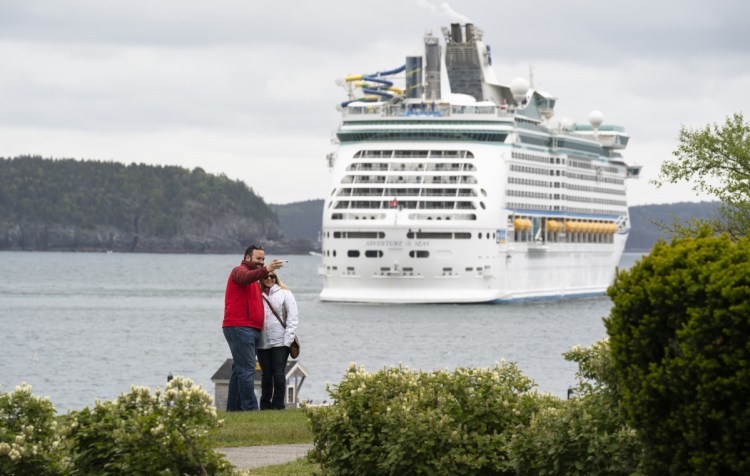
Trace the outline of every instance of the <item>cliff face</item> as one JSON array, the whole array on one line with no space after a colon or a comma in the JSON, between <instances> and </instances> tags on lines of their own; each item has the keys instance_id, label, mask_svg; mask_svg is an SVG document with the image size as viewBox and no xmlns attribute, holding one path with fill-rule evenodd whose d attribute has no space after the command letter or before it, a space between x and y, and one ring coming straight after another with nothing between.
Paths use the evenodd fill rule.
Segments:
<instances>
[{"instance_id":1,"label":"cliff face","mask_svg":"<svg viewBox=\"0 0 750 476\"><path fill-rule=\"evenodd\" d=\"M241 253L249 244L258 244L274 253L307 253L314 244L306 240L291 240L286 237L275 214L244 183L205 173L200 168L191 171L177 167L158 167L142 165L43 159L38 157L22 157L13 159L0 159L0 250L61 251L173 252L178 253Z\"/></svg>"}]
</instances>

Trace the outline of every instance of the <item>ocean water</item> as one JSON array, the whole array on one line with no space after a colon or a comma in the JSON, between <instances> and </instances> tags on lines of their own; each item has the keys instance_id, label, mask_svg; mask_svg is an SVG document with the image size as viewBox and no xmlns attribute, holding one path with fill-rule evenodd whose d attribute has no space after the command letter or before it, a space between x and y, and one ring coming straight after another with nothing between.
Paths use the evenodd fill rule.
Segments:
<instances>
[{"instance_id":1,"label":"ocean water","mask_svg":"<svg viewBox=\"0 0 750 476\"><path fill-rule=\"evenodd\" d=\"M112 399L132 385L165 386L169 374L189 376L213 394L212 375L230 354L221 330L224 290L229 271L242 260L240 256L74 253L0 252L0 392L7 392L23 382L31 384L35 395L49 396L59 413L79 409L98 401ZM316 273L320 258L312 256L285 256L290 262L278 273L294 293L300 308L299 335L303 345L300 360L309 375L300 392L300 398L321 401L329 399L326 384L336 385L352 361L372 371L399 364L414 369L434 370L461 367L491 367L502 359L517 362L522 371L537 382L539 389L563 397L574 380L575 367L560 355L574 345L589 345L606 336L602 320L613 305L607 296L572 300L483 305L385 305L324 303L317 300L323 281ZM620 268L628 268L642 254L624 254Z\"/></svg>"}]
</instances>

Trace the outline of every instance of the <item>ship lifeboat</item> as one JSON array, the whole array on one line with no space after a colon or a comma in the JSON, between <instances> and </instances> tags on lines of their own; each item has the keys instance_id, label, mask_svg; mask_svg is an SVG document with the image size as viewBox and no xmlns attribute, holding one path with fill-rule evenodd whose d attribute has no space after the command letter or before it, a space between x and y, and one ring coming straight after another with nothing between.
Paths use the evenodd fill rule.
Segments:
<instances>
[{"instance_id":1,"label":"ship lifeboat","mask_svg":"<svg viewBox=\"0 0 750 476\"><path fill-rule=\"evenodd\" d=\"M517 218L514 221L514 229L517 231L528 231L531 227L531 220L527 219Z\"/></svg>"},{"instance_id":2,"label":"ship lifeboat","mask_svg":"<svg viewBox=\"0 0 750 476\"><path fill-rule=\"evenodd\" d=\"M547 230L550 232L558 232L562 230L562 223L558 221L554 220L548 220L547 223Z\"/></svg>"}]
</instances>

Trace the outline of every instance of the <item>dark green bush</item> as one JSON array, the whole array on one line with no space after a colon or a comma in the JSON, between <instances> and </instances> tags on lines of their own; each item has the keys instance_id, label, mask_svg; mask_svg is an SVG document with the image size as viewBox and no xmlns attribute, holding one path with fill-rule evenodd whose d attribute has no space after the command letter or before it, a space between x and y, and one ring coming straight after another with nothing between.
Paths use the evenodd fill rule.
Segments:
<instances>
[{"instance_id":1,"label":"dark green bush","mask_svg":"<svg viewBox=\"0 0 750 476\"><path fill-rule=\"evenodd\" d=\"M750 474L750 241L745 238L733 243L727 236L713 237L704 232L698 237L659 243L650 254L626 272L619 272L609 292L614 304L611 314L605 321L610 340L613 363L613 378L629 423L637 430L644 444L646 469L652 474Z\"/></svg>"}]
</instances>

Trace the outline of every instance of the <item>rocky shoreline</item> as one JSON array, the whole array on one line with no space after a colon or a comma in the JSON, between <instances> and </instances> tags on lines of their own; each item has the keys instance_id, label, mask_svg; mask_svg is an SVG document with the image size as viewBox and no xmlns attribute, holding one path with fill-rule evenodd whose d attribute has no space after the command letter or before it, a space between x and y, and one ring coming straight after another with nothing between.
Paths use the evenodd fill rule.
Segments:
<instances>
[{"instance_id":1,"label":"rocky shoreline","mask_svg":"<svg viewBox=\"0 0 750 476\"><path fill-rule=\"evenodd\" d=\"M240 221L229 228L213 226L201 233L184 233L169 237L162 237L144 233L128 232L113 226L98 226L89 229L55 224L0 222L0 250L13 251L50 251L115 252L170 253L214 253L218 254L242 252L248 244L260 244L269 251L274 253L305 254L314 249L314 244L307 240L289 240L274 226L270 233L260 233L256 226L242 226L251 224Z\"/></svg>"}]
</instances>

